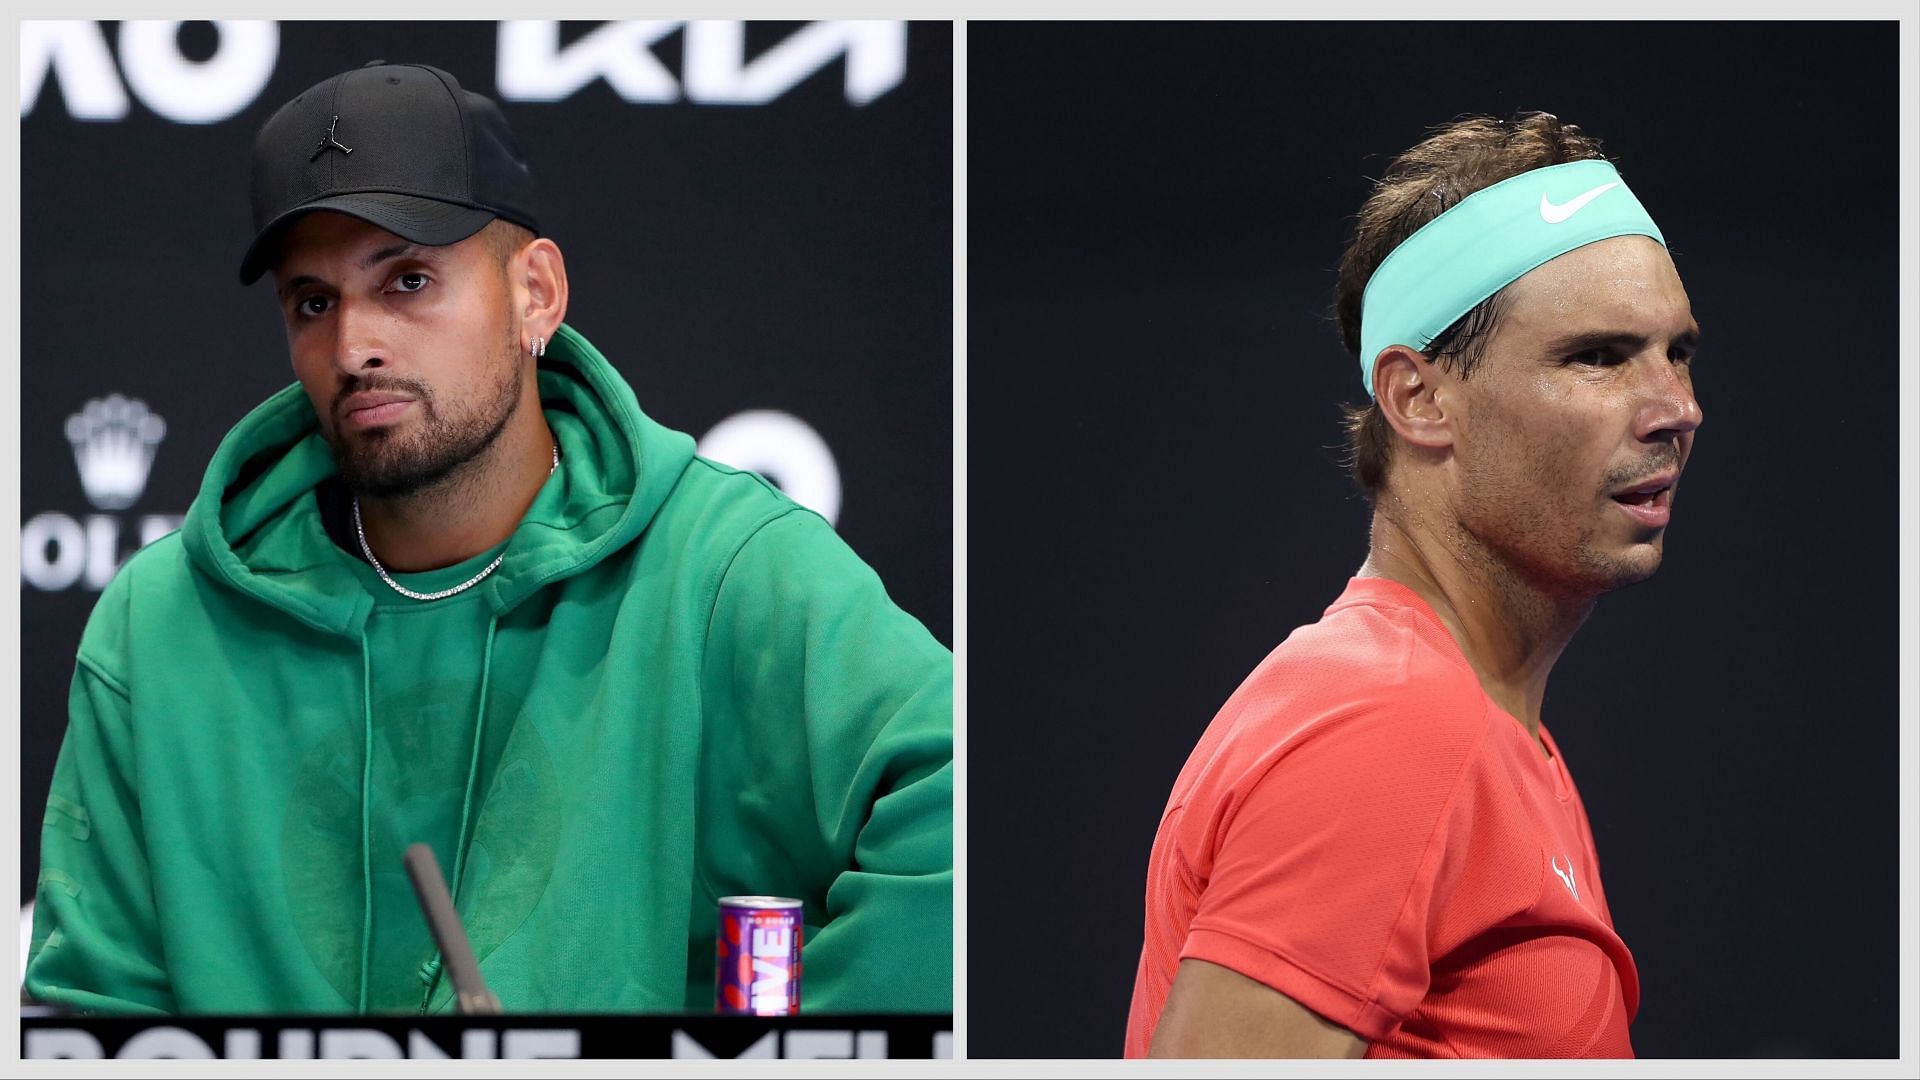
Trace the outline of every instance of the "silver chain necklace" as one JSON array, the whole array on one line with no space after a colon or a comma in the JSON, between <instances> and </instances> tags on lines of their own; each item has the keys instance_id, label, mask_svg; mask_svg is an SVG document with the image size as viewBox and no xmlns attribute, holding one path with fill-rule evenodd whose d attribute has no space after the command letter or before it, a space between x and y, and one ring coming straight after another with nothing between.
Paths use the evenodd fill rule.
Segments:
<instances>
[{"instance_id":1,"label":"silver chain necklace","mask_svg":"<svg viewBox=\"0 0 1920 1080\"><path fill-rule=\"evenodd\" d=\"M386 584L401 595L417 601L431 601L446 598L463 592L482 581L498 567L506 554L504 549L487 566L465 582L455 587L430 593L416 592L401 585L392 578L371 550L363 529L359 499L355 496L352 506L353 521L361 550L368 561ZM557 441L553 447L549 476L558 468Z\"/></svg>"}]
</instances>

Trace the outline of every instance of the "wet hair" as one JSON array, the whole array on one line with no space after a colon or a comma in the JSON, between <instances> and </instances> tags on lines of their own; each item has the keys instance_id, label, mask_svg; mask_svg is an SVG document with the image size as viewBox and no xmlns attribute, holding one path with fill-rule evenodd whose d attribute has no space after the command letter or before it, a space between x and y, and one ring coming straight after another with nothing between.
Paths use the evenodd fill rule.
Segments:
<instances>
[{"instance_id":1,"label":"wet hair","mask_svg":"<svg viewBox=\"0 0 1920 1080\"><path fill-rule=\"evenodd\" d=\"M1546 112L1524 111L1505 121L1488 116L1465 116L1435 128L1418 143L1391 161L1356 215L1351 240L1339 263L1332 314L1348 352L1359 361L1364 290L1372 275L1395 248L1424 225L1475 192L1527 171L1580 160L1605 159L1598 139ZM1395 436L1377 403L1369 400L1363 405L1342 404L1347 456L1344 465L1370 504L1384 486ZM1504 288L1473 308L1434 338L1423 354L1430 361L1467 379L1478 364L1506 306Z\"/></svg>"}]
</instances>

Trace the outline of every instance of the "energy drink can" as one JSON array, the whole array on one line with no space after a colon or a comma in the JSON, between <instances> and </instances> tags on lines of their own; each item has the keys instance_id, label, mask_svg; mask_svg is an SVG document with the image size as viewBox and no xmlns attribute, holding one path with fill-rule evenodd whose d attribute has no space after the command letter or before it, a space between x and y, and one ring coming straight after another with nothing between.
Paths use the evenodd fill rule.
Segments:
<instances>
[{"instance_id":1,"label":"energy drink can","mask_svg":"<svg viewBox=\"0 0 1920 1080\"><path fill-rule=\"evenodd\" d=\"M719 899L716 974L716 1012L721 1014L794 1015L800 1011L801 957L803 929L803 903L795 899L766 896L732 896Z\"/></svg>"}]
</instances>

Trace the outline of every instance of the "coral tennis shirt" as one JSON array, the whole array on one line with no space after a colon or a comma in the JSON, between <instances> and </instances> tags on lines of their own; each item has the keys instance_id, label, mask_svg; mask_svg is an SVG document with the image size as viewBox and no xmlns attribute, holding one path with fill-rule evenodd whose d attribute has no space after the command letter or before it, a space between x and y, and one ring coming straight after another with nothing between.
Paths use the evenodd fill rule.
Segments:
<instances>
[{"instance_id":1,"label":"coral tennis shirt","mask_svg":"<svg viewBox=\"0 0 1920 1080\"><path fill-rule=\"evenodd\" d=\"M1242 684L1211 723L1177 780L1151 850L1144 935L1124 1050L1129 1057L1145 1057L1180 960L1198 957L1262 982L1370 1042L1367 1057L1632 1057L1627 1026L1638 1008L1639 988L1633 957L1613 929L1586 814L1555 742L1542 726L1548 758L1519 722L1490 701L1442 621L1412 589L1386 579L1355 577L1319 622L1295 630Z\"/></svg>"}]
</instances>

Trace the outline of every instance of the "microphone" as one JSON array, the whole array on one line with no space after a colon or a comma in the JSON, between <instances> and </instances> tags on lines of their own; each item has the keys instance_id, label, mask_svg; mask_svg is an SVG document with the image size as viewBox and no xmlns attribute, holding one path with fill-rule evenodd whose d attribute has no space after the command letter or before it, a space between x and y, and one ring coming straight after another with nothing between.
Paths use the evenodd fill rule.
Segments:
<instances>
[{"instance_id":1,"label":"microphone","mask_svg":"<svg viewBox=\"0 0 1920 1080\"><path fill-rule=\"evenodd\" d=\"M497 1015L503 1011L500 1002L487 987L432 850L426 843L414 843L405 851L404 864L454 990L457 1012L473 1015Z\"/></svg>"}]
</instances>

